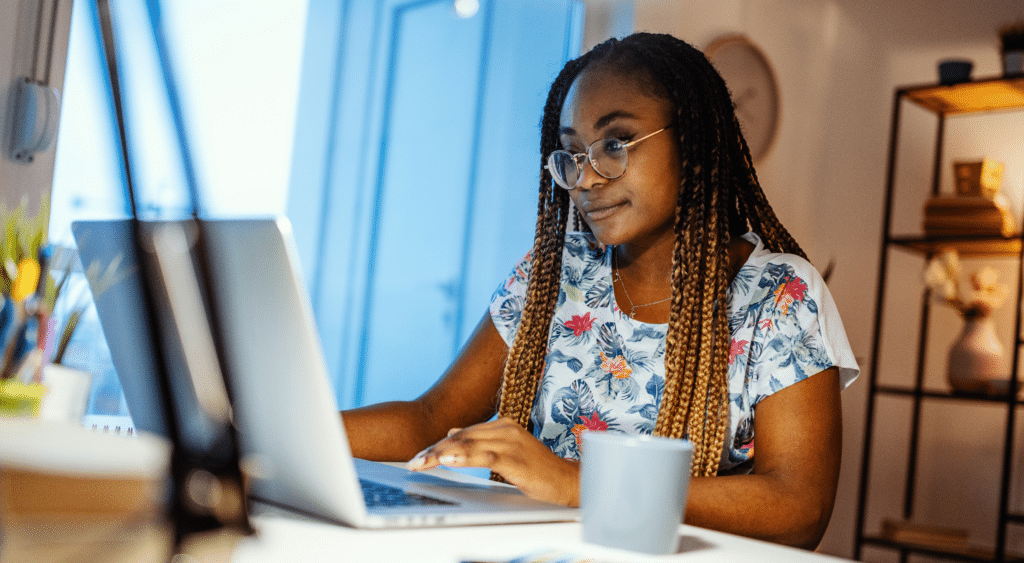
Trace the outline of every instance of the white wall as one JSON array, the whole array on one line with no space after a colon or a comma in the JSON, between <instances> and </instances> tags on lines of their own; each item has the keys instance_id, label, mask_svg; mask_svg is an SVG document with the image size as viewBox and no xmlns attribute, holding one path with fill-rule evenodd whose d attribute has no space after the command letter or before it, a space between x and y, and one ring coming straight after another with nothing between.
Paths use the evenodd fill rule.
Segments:
<instances>
[{"instance_id":1,"label":"white wall","mask_svg":"<svg viewBox=\"0 0 1024 563\"><path fill-rule=\"evenodd\" d=\"M964 56L975 60L975 77L1000 74L996 28L1024 16L1019 0L957 1L803 0L637 0L636 30L672 33L702 48L721 33L745 33L766 52L774 67L782 91L781 128L774 147L757 171L775 211L820 268L833 258L838 263L830 285L862 369L862 378L844 393L844 450L840 488L832 522L820 550L837 555L851 557L861 459L864 417L879 254L886 162L893 95L895 87L937 82L936 62L943 57ZM997 457L1001 452L1002 412L973 407L965 411L925 409L926 447L942 453L921 458L933 465L923 471L916 520L970 528L973 542L992 544L998 485ZM871 497L869 521L877 523L880 516L900 517L907 418L889 402L881 406L875 434L877 470L871 477L881 495ZM1007 125L990 123L983 133L961 134L951 127L947 152L969 157L984 152L1007 163L1005 186L1019 213L1024 155L1008 139L1020 140L1021 120ZM917 315L913 310L888 325L887 350L912 361L916 347ZM928 357L928 380L936 387L942 387L943 353L960 322L950 313L940 310L937 324L948 325L930 340L936 353ZM908 137L924 144L907 148L918 160L907 159L927 180L931 160L919 160L930 154L934 120L918 119ZM904 297L914 306L919 301L918 258L900 264L909 281ZM908 203L906 233L919 228L921 198ZM1012 311L1006 306L1000 314L1008 346ZM876 550L864 552L869 560L896 560ZM1020 508L1021 495L1016 495L1010 504Z\"/></svg>"},{"instance_id":2,"label":"white wall","mask_svg":"<svg viewBox=\"0 0 1024 563\"><path fill-rule=\"evenodd\" d=\"M53 0L4 0L0 5L0 199L0 209L14 209L27 197L29 213L34 215L42 196L49 193L52 180L55 142L47 151L37 154L30 164L15 161L11 156L12 119L16 81L24 76L35 76L32 69L36 25L40 2L45 7L42 18L45 38L54 4L58 10L49 84L62 91L72 2L68 0L61 2ZM39 63L40 70L45 65Z\"/></svg>"}]
</instances>

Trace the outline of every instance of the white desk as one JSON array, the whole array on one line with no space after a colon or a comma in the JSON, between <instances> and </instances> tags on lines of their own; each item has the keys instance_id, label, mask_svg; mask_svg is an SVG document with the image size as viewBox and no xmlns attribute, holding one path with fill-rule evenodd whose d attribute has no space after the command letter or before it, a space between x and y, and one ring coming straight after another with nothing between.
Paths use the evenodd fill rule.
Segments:
<instances>
[{"instance_id":1,"label":"white desk","mask_svg":"<svg viewBox=\"0 0 1024 563\"><path fill-rule=\"evenodd\" d=\"M23 421L0 419L0 522L0 563L20 563L26 561L102 561L112 563L166 563L170 540L169 526L162 520L163 508L152 500L161 492L167 453L150 439L132 439ZM679 554L656 557L584 544L579 523L563 523L394 530L358 530L309 518L269 506L253 504L252 521L258 534L240 539L228 532L197 538L186 551L193 557L179 559L192 563L264 563L268 562L337 563L457 563L461 561L505 561L528 554L553 552L562 556L549 561L609 563L648 561L809 563L840 560L803 551L682 525ZM470 482L476 478L436 469L443 477Z\"/></svg>"},{"instance_id":2,"label":"white desk","mask_svg":"<svg viewBox=\"0 0 1024 563\"><path fill-rule=\"evenodd\" d=\"M754 562L812 563L845 560L684 525L680 529L680 552L674 555L652 556L590 545L582 542L580 524L564 523L397 530L358 530L305 518L272 508L258 507L252 521L258 531L257 535L241 540L233 551L232 563L302 562L306 563L373 562L457 563L461 561L505 561L525 554L550 552L561 556L550 561L606 563L626 563L644 561L726 562L731 563Z\"/></svg>"}]
</instances>

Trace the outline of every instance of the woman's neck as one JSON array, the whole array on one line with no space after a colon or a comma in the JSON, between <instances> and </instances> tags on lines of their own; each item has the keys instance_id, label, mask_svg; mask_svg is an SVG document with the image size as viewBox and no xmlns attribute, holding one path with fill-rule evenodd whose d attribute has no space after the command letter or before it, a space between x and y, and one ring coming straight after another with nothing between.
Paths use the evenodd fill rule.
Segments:
<instances>
[{"instance_id":1,"label":"woman's neck","mask_svg":"<svg viewBox=\"0 0 1024 563\"><path fill-rule=\"evenodd\" d=\"M642 247L633 245L617 245L612 249L613 287L619 308L629 317L648 323L666 323L670 312L670 299L672 295L672 246L658 246Z\"/></svg>"},{"instance_id":2,"label":"woman's neck","mask_svg":"<svg viewBox=\"0 0 1024 563\"><path fill-rule=\"evenodd\" d=\"M628 286L629 297L633 300L633 304L645 303L669 295L671 291L673 242L669 240L651 245L626 244L614 246L613 250L613 264L624 284ZM754 245L744 239L737 237L729 243L727 269L728 280L732 280L754 249Z\"/></svg>"},{"instance_id":3,"label":"woman's neck","mask_svg":"<svg viewBox=\"0 0 1024 563\"><path fill-rule=\"evenodd\" d=\"M672 257L673 245L671 240L666 243L644 246L633 244L616 245L613 250L615 265L620 271L622 275L627 275L636 282L646 285L668 287L671 281L672 269Z\"/></svg>"}]
</instances>

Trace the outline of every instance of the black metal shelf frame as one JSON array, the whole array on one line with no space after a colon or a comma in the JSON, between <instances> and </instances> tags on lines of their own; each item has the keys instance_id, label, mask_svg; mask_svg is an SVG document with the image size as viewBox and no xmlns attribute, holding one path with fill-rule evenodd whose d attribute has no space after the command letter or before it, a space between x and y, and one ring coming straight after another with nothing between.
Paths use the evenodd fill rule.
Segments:
<instances>
[{"instance_id":1,"label":"black metal shelf frame","mask_svg":"<svg viewBox=\"0 0 1024 563\"><path fill-rule=\"evenodd\" d=\"M892 234L893 201L901 109L905 100L931 110L937 117L931 188L931 196L939 195L941 165L947 116L982 111L1016 109L1024 108L1024 95L997 108L983 107L952 111L946 106L929 105L924 99L933 94L946 95L943 87L924 86L896 89L894 97L886 176L885 204L874 317L864 444L861 469L854 551L854 559L860 559L865 545L899 550L901 563L913 553L951 558L958 560L1002 563L1022 560L1006 553L1007 526L1011 524L1024 524L1024 514L1011 513L1009 507L1016 412L1022 402L1017 398L1021 384L1017 375L1021 360L1022 298L1024 294L1024 234L1007 237L944 237L896 236ZM995 549L991 553L974 550L954 550L897 542L865 533L866 506L868 498L876 400L881 395L905 396L911 400L911 422L902 518L909 520L913 516L920 432L921 408L924 399L944 401L979 401L1005 404L1006 409L1006 427L1003 447L998 520ZM913 387L882 385L878 380L879 354L882 344L882 328L890 249L894 247L918 252L929 258L942 247L954 246L973 256L1015 256L1018 264L1015 320L1011 378L1007 395L998 397L970 395L925 389L923 384L931 301L928 289L923 290ZM1005 85L1012 89L1021 89L1023 80L988 79L971 84L954 86L959 92Z\"/></svg>"}]
</instances>

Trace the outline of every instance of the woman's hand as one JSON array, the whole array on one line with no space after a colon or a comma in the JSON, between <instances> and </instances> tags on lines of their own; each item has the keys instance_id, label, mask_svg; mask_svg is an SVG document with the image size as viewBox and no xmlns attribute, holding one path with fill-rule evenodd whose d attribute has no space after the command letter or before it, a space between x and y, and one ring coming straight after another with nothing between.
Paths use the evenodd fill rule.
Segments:
<instances>
[{"instance_id":1,"label":"woman's hand","mask_svg":"<svg viewBox=\"0 0 1024 563\"><path fill-rule=\"evenodd\" d=\"M532 498L569 506L579 506L579 466L577 462L560 458L521 426L506 417L461 429L451 429L446 438L416 455L406 467L419 472L443 465L454 467L487 467Z\"/></svg>"}]
</instances>

